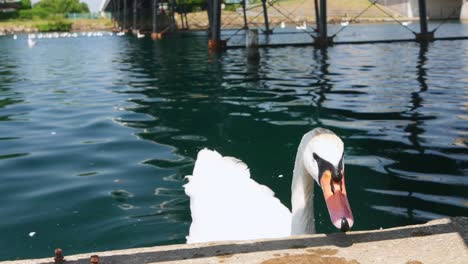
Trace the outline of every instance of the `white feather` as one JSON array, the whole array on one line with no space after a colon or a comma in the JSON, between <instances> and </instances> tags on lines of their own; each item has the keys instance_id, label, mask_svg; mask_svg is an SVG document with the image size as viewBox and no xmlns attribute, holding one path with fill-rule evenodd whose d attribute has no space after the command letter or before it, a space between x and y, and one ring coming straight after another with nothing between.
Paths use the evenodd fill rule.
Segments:
<instances>
[{"instance_id":1,"label":"white feather","mask_svg":"<svg viewBox=\"0 0 468 264\"><path fill-rule=\"evenodd\" d=\"M259 184L250 178L250 172L248 166L238 159L231 157L224 157L215 151L203 149L198 154L192 176L186 176L189 182L184 186L186 194L190 197L190 203L192 222L187 240L188 243L215 241L283 237L289 236L291 232L291 213L274 195L273 191L267 187Z\"/></svg>"}]
</instances>

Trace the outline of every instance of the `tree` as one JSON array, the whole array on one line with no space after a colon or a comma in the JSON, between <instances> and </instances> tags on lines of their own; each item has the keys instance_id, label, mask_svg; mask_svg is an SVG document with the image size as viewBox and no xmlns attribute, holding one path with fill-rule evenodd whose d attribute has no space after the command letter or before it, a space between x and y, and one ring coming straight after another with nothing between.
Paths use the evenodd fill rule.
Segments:
<instances>
[{"instance_id":1,"label":"tree","mask_svg":"<svg viewBox=\"0 0 468 264\"><path fill-rule=\"evenodd\" d=\"M33 6L35 7L33 8L40 8L48 11L51 13L63 14L68 13L85 13L89 12L88 4L84 3L80 3L79 0L42 0Z\"/></svg>"},{"instance_id":2,"label":"tree","mask_svg":"<svg viewBox=\"0 0 468 264\"><path fill-rule=\"evenodd\" d=\"M31 9L32 5L31 6L31 1L29 0L21 0L21 5L20 9Z\"/></svg>"}]
</instances>

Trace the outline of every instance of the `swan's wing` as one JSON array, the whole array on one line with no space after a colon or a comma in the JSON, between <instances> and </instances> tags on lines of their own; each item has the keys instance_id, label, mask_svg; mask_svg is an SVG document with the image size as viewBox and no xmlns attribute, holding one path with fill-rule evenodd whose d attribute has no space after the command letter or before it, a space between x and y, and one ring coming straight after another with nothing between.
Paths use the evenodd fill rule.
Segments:
<instances>
[{"instance_id":1,"label":"swan's wing","mask_svg":"<svg viewBox=\"0 0 468 264\"><path fill-rule=\"evenodd\" d=\"M229 240L238 240L281 237L289 236L291 228L291 213L278 199L274 197L274 193L268 187L259 184L250 178L250 172L246 164L239 160L231 157L224 157L215 151L203 149L198 154L192 176L187 176L188 182L185 186L185 192L190 198L190 205L192 220L187 243Z\"/></svg>"}]
</instances>

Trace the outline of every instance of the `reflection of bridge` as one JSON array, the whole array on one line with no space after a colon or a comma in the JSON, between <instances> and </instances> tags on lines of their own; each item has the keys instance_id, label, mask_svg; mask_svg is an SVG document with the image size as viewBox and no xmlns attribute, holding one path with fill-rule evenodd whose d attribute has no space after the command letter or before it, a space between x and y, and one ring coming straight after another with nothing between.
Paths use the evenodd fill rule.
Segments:
<instances>
[{"instance_id":1,"label":"reflection of bridge","mask_svg":"<svg viewBox=\"0 0 468 264\"><path fill-rule=\"evenodd\" d=\"M150 30L153 32L152 37L160 38L165 31L175 25L175 12L182 14L186 12L187 5L177 3L176 0L104 0L102 8L103 11L111 12L113 17L118 23L123 30ZM420 29L419 33L413 32L416 36L415 41L430 41L434 40L434 32L429 32L427 25L427 18L433 19L444 18L468 18L468 0L373 0L368 2L377 7L379 4L400 13L405 16L412 17L418 16L420 19ZM209 49L222 49L226 47L226 41L221 39L221 8L222 0L206 0L209 25ZM321 47L332 45L334 36L327 35L327 0L314 0L315 18L317 25L315 32L313 45ZM268 7L274 7L274 3L267 0L261 0L263 10L264 24L263 34L270 34L274 33L269 29L268 11ZM245 0L239 0L243 9L244 21L246 21ZM181 16L182 20L185 16Z\"/></svg>"},{"instance_id":2,"label":"reflection of bridge","mask_svg":"<svg viewBox=\"0 0 468 264\"><path fill-rule=\"evenodd\" d=\"M443 19L448 18L457 19L459 18L464 19L468 19L468 0L426 0L427 16L431 19ZM391 9L406 17L418 17L419 15L418 0L377 0L378 3Z\"/></svg>"}]
</instances>

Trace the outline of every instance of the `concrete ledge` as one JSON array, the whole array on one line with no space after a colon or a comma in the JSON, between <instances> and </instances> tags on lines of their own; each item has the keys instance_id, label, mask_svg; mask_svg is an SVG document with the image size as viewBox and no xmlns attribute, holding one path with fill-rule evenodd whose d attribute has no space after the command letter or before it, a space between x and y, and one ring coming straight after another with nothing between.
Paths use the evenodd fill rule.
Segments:
<instances>
[{"instance_id":1,"label":"concrete ledge","mask_svg":"<svg viewBox=\"0 0 468 264\"><path fill-rule=\"evenodd\" d=\"M91 255L98 255L100 259L99 264L130 263L258 263L270 264L291 263L338 263L342 264L361 263L408 263L412 264L425 263L437 263L466 264L468 259L468 217L456 217L431 221L425 224L370 231L358 231L354 232L300 236L278 239L192 244L185 244L90 253L70 256L65 255L66 264L89 263ZM53 257L50 258L0 262L4 264L35 264L54 263Z\"/></svg>"}]
</instances>

